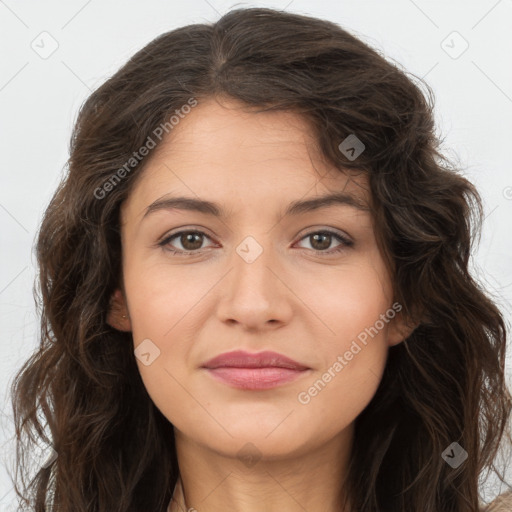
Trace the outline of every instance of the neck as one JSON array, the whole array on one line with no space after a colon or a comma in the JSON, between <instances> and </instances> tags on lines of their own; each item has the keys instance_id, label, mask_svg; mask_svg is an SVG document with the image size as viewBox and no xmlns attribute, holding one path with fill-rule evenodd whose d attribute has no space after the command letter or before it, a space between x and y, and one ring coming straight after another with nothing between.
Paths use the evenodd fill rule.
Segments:
<instances>
[{"instance_id":1,"label":"neck","mask_svg":"<svg viewBox=\"0 0 512 512\"><path fill-rule=\"evenodd\" d=\"M176 442L180 473L169 512L219 512L227 510L234 512L259 512L263 509L267 512L303 512L307 510L326 512L350 512L350 507L343 492L350 452L352 427L314 451L276 459L259 452L258 457L249 458L232 457L214 452L177 433ZM250 452L250 445L245 449Z\"/></svg>"}]
</instances>

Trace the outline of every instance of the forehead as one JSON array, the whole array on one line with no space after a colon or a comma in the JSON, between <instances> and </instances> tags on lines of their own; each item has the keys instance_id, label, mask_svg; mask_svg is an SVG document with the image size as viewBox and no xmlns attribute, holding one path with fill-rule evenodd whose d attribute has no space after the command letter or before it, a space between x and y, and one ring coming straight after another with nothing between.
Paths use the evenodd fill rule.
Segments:
<instances>
[{"instance_id":1,"label":"forehead","mask_svg":"<svg viewBox=\"0 0 512 512\"><path fill-rule=\"evenodd\" d=\"M269 206L271 201L282 202L288 197L292 200L341 191L354 196L362 203L368 204L367 182L365 173L343 172L325 160L318 149L315 137L307 121L297 113L283 111L251 112L246 105L229 99L215 100L211 99L200 102L187 114L183 116L151 154L125 205L135 205L138 211L166 193L192 195L203 198L214 197L223 202L238 202L250 206Z\"/></svg>"}]
</instances>

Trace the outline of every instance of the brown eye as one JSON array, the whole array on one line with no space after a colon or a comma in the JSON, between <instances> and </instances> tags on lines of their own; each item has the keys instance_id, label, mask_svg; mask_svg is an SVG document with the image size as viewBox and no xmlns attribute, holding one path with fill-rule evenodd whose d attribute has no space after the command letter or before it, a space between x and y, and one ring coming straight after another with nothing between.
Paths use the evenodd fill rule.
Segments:
<instances>
[{"instance_id":1,"label":"brown eye","mask_svg":"<svg viewBox=\"0 0 512 512\"><path fill-rule=\"evenodd\" d=\"M185 250L195 250L201 248L203 241L202 235L198 233L194 232L179 235L179 240Z\"/></svg>"},{"instance_id":2,"label":"brown eye","mask_svg":"<svg viewBox=\"0 0 512 512\"><path fill-rule=\"evenodd\" d=\"M311 244L314 249L318 250L322 250L327 249L331 245L332 237L331 235L323 233L318 233L316 234L310 235Z\"/></svg>"},{"instance_id":3,"label":"brown eye","mask_svg":"<svg viewBox=\"0 0 512 512\"><path fill-rule=\"evenodd\" d=\"M332 231L322 231L312 232L304 236L301 240L308 240L312 250L320 253L331 254L339 252L349 247L353 246L353 242L340 234ZM331 245L333 241L341 242L331 250L327 250Z\"/></svg>"},{"instance_id":4,"label":"brown eye","mask_svg":"<svg viewBox=\"0 0 512 512\"><path fill-rule=\"evenodd\" d=\"M180 253L199 252L198 250L203 248L202 246L205 238L209 238L205 233L198 231L181 231L170 236L161 241L158 245L166 247L171 246L167 250L174 253ZM182 247L177 247L170 242L177 240Z\"/></svg>"}]
</instances>

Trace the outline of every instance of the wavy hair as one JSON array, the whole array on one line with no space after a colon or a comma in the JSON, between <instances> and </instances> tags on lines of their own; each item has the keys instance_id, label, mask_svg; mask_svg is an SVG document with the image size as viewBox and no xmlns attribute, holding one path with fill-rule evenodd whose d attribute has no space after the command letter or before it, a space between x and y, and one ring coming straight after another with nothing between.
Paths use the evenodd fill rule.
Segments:
<instances>
[{"instance_id":1,"label":"wavy hair","mask_svg":"<svg viewBox=\"0 0 512 512\"><path fill-rule=\"evenodd\" d=\"M394 298L417 327L405 341L389 349L386 369L375 396L356 420L347 488L357 512L456 512L480 510L479 478L486 469L498 471L494 462L506 437L510 441L511 396L505 379L506 325L495 300L473 278L468 267L474 240L478 237L482 221L481 199L476 189L442 153L433 118L433 93L429 86L332 21L264 8L232 9L214 24L193 24L162 34L130 58L126 64L88 97L80 109L73 131L67 170L45 212L37 237L37 303L41 318L40 344L16 375L11 389L16 431L16 493L37 512L116 512L165 511L179 475L172 425L157 408L146 391L136 365L131 334L111 328L106 321L110 297L122 280L119 210L151 155L132 161L136 152L187 103L218 97L235 98L254 111L291 111L307 119L324 157L342 172L367 173L379 246L392 273ZM29 476L28 449L39 437L52 446L58 456ZM454 469L442 459L443 452L455 441L469 453L466 461ZM339 144L353 133L366 148L354 161L339 149Z\"/></svg>"}]
</instances>

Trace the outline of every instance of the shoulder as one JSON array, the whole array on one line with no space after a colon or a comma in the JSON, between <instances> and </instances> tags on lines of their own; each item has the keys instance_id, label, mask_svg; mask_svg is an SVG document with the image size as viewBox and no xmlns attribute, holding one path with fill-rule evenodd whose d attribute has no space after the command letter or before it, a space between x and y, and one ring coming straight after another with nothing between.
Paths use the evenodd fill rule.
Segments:
<instances>
[{"instance_id":1,"label":"shoulder","mask_svg":"<svg viewBox=\"0 0 512 512\"><path fill-rule=\"evenodd\" d=\"M488 505L481 509L481 512L512 512L512 490L498 496Z\"/></svg>"}]
</instances>

